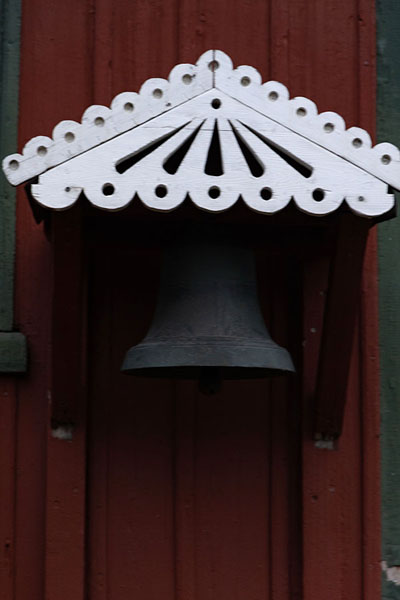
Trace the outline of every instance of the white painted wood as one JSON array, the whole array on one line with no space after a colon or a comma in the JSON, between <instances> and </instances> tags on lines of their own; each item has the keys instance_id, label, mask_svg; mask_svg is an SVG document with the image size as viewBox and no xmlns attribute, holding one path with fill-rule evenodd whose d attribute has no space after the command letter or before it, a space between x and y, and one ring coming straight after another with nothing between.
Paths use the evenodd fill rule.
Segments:
<instances>
[{"instance_id":1,"label":"white painted wood","mask_svg":"<svg viewBox=\"0 0 400 600\"><path fill-rule=\"evenodd\" d=\"M4 158L3 169L10 182L16 185L39 175L38 183L32 185L32 194L41 205L58 210L70 207L82 192L94 205L107 210L121 210L130 203L136 193L144 204L153 210L168 211L180 205L187 195L199 208L212 212L225 211L241 197L250 208L261 213L272 214L282 209L293 199L300 210L312 215L323 215L334 211L345 201L354 212L362 216L373 217L387 212L394 206L394 196L388 192L388 185L400 190L399 150L391 144L380 144L372 148L368 132L354 127L346 130L344 120L334 112L319 113L313 101L300 97L290 99L287 89L281 84L273 81L263 84L259 73L253 67L243 66L233 69L230 57L219 51L208 51L193 65L176 65L167 80L151 79L144 83L139 93L126 92L115 97L110 107L91 106L84 113L81 124L64 120L55 127L52 138L35 137L25 146L22 155L16 154ZM214 155L213 166L206 162L210 153ZM216 143L217 128L220 152Z\"/></svg>"}]
</instances>

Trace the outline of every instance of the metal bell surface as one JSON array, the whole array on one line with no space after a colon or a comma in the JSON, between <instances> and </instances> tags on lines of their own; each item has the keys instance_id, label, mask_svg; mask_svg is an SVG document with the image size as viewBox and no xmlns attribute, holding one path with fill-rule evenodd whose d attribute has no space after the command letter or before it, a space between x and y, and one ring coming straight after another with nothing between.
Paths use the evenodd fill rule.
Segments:
<instances>
[{"instance_id":1,"label":"metal bell surface","mask_svg":"<svg viewBox=\"0 0 400 600\"><path fill-rule=\"evenodd\" d=\"M252 250L237 243L226 236L221 240L215 235L200 235L186 236L180 242L169 245L165 248L158 301L153 321L144 340L127 351L121 371L139 376L190 379L198 379L205 391L216 391L222 379L240 379L259 378L288 373L295 371L289 352L274 342L267 331L257 297L255 262Z\"/></svg>"}]
</instances>

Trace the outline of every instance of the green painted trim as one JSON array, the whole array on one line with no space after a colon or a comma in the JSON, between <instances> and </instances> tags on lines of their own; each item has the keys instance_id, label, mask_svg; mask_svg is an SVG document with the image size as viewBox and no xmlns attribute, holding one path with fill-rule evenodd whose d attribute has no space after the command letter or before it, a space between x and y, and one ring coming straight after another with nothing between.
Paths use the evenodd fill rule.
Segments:
<instances>
[{"instance_id":1,"label":"green painted trim","mask_svg":"<svg viewBox=\"0 0 400 600\"><path fill-rule=\"evenodd\" d=\"M18 114L19 64L20 29L20 17L21 9L19 0L0 0L0 153L1 158L16 151L17 144ZM13 325L13 290L14 268L15 224L15 191L2 175L0 182L0 331L12 331Z\"/></svg>"},{"instance_id":2,"label":"green painted trim","mask_svg":"<svg viewBox=\"0 0 400 600\"><path fill-rule=\"evenodd\" d=\"M400 218L379 225L379 292L381 396L382 524L382 559L389 567L400 566ZM377 0L377 123L378 141L389 141L400 147L400 0ZM384 573L382 596L385 600L400 600L400 587L389 581Z\"/></svg>"},{"instance_id":3,"label":"green painted trim","mask_svg":"<svg viewBox=\"0 0 400 600\"><path fill-rule=\"evenodd\" d=\"M27 368L27 350L26 339L23 334L16 332L0 332L0 373L18 373L25 372Z\"/></svg>"},{"instance_id":4,"label":"green painted trim","mask_svg":"<svg viewBox=\"0 0 400 600\"><path fill-rule=\"evenodd\" d=\"M20 372L26 370L27 357L26 348L26 341L23 335L12 331L13 327L14 277L15 243L15 212L16 194L14 189L8 183L2 173L0 179L0 372ZM18 132L18 104L19 82L21 4L21 0L0 0L0 158L16 151Z\"/></svg>"}]
</instances>

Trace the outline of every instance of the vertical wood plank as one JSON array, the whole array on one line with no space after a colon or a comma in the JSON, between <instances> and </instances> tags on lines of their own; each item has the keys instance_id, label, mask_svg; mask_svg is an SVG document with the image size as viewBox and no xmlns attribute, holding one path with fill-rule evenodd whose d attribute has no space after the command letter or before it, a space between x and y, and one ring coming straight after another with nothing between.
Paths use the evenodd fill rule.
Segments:
<instances>
[{"instance_id":1,"label":"vertical wood plank","mask_svg":"<svg viewBox=\"0 0 400 600\"><path fill-rule=\"evenodd\" d=\"M300 506L301 474L299 470L299 456L301 452L301 410L297 386L298 374L288 377L278 377L270 381L271 403L269 416L271 437L270 462L271 466L270 487L271 508L270 513L271 599L287 600L300 597L302 584L300 556L301 552L301 515ZM272 338L291 352L297 373L301 372L301 363L297 354L297 326L293 323L298 320L297 304L302 301L299 297L297 267L292 265L290 260L284 257L280 259L269 257L269 269L265 276L267 289L263 293L264 298L270 298L271 304L269 319ZM264 288L260 282L260 292Z\"/></svg>"},{"instance_id":2,"label":"vertical wood plank","mask_svg":"<svg viewBox=\"0 0 400 600\"><path fill-rule=\"evenodd\" d=\"M169 382L138 379L119 373L125 351L146 332L151 316L158 282L157 256L147 252L135 253L129 248L107 260L108 248L101 252L95 251L92 274L93 288L91 316L91 376L93 383L91 390L91 450L89 456L90 489L89 504L89 594L96 600L106 598L117 591L121 600L127 599L138 593L143 598L163 597L172 600L175 590L175 548L173 520L173 420ZM102 294L103 280L107 281L107 292ZM129 271L133 277L125 277Z\"/></svg>"},{"instance_id":3,"label":"vertical wood plank","mask_svg":"<svg viewBox=\"0 0 400 600\"><path fill-rule=\"evenodd\" d=\"M175 524L176 564L176 600L195 599L197 596L197 572L196 549L197 545L196 524L196 508L198 504L196 498L196 456L197 446L196 439L198 404L197 392L192 382L176 382L176 406L175 417L176 421L175 440L175 511L174 520Z\"/></svg>"},{"instance_id":4,"label":"vertical wood plank","mask_svg":"<svg viewBox=\"0 0 400 600\"><path fill-rule=\"evenodd\" d=\"M236 66L243 64L249 64L262 71L266 78L269 61L268 56L269 3L262 0L243 1L235 0L222 0L215 2L208 0L201 0L197 3L190 0L179 0L179 59L186 62L193 62L204 52L209 49L219 49L227 53L231 58Z\"/></svg>"},{"instance_id":5,"label":"vertical wood plank","mask_svg":"<svg viewBox=\"0 0 400 600\"><path fill-rule=\"evenodd\" d=\"M98 301L89 303L89 328L88 351L90 355L96 354L96 360L89 360L89 401L90 447L88 453L88 495L87 510L88 514L87 571L87 587L90 597L94 600L105 600L109 594L108 575L108 547L107 538L108 534L109 468L108 451L109 411L108 400L112 395L110 387L109 364L109 351L96 352L95 348L106 348L110 343L110 325L112 302L112 280L100 294L95 294L97 278L110 280L112 271L109 257L98 251L98 265L91 261L90 275L92 283L90 301L95 297Z\"/></svg>"},{"instance_id":6,"label":"vertical wood plank","mask_svg":"<svg viewBox=\"0 0 400 600\"><path fill-rule=\"evenodd\" d=\"M132 10L132 4L126 0L114 3L113 22L113 32L118 31L118 35L114 35L112 46L112 67L113 95L126 90L138 91L145 80L151 77L167 77L170 71L177 62L178 18L177 8L179 4L177 0L166 2L162 0L154 0L150 3L146 0L139 0L134 4L136 9Z\"/></svg>"},{"instance_id":7,"label":"vertical wood plank","mask_svg":"<svg viewBox=\"0 0 400 600\"><path fill-rule=\"evenodd\" d=\"M196 466L196 546L197 596L208 600L215 597L224 598L270 598L270 540L269 455L270 440L269 435L267 384L261 385L256 382L224 382L224 392L213 398L199 397ZM243 410L243 399L246 393L246 410Z\"/></svg>"},{"instance_id":8,"label":"vertical wood plank","mask_svg":"<svg viewBox=\"0 0 400 600\"><path fill-rule=\"evenodd\" d=\"M359 509L361 503L360 446L360 415L358 373L358 355L353 353L347 398L345 425L338 450L326 450L316 447L310 435L310 426L313 407L312 402L319 345L319 335L323 320L323 307L328 271L326 263L321 262L308 266L305 274L304 333L305 352L304 357L304 424L305 438L303 444L303 588L304 598L317 599L321 594L331 598L362 597L361 524Z\"/></svg>"},{"instance_id":9,"label":"vertical wood plank","mask_svg":"<svg viewBox=\"0 0 400 600\"><path fill-rule=\"evenodd\" d=\"M86 344L86 297L83 280L86 275L85 256L82 241L81 207L77 206L64 215L56 214L52 216L52 255L53 261L52 332L51 397L47 443L46 526L46 595L47 599L83 598L85 591L85 526L86 510L85 506L86 480ZM67 556L68 570L64 569Z\"/></svg>"},{"instance_id":10,"label":"vertical wood plank","mask_svg":"<svg viewBox=\"0 0 400 600\"><path fill-rule=\"evenodd\" d=\"M360 372L362 400L362 444L363 458L362 462L363 508L363 560L364 596L366 600L372 600L381 596L381 527L380 512L381 508L380 479L380 397L378 364L379 360L378 304L377 241L376 231L372 231L370 236L366 251L362 285L361 308L361 330L359 350L361 361L361 368Z\"/></svg>"},{"instance_id":11,"label":"vertical wood plank","mask_svg":"<svg viewBox=\"0 0 400 600\"><path fill-rule=\"evenodd\" d=\"M18 600L38 600L44 597L45 519L46 447L49 390L48 367L50 359L49 346L51 303L51 287L50 283L51 267L50 247L42 228L35 223L23 190L17 190L17 212L15 317L17 326L27 337L29 349L29 373L17 381L18 412L17 419L15 524L16 539L15 558L16 565L15 582L15 593ZM20 130L21 134L32 126L32 115L35 111L27 100L32 97L24 74L31 61L27 60L21 65L21 107ZM22 44L30 44L22 26ZM36 103L36 110L41 110Z\"/></svg>"},{"instance_id":12,"label":"vertical wood plank","mask_svg":"<svg viewBox=\"0 0 400 600\"><path fill-rule=\"evenodd\" d=\"M0 600L11 600L15 598L15 514L16 471L16 416L17 408L15 383L11 377L2 376L0 382L0 509Z\"/></svg>"},{"instance_id":13,"label":"vertical wood plank","mask_svg":"<svg viewBox=\"0 0 400 600\"><path fill-rule=\"evenodd\" d=\"M22 193L20 197L18 263L20 268L17 280L19 287L19 318L28 335L31 347L31 372L28 379L19 386L20 413L18 459L19 478L17 494L17 543L18 562L25 566L17 572L17 598L25 598L82 598L84 591L84 564L83 559L85 446L82 420L72 441L55 439L51 434L49 401L52 393L50 328L53 299L51 295L52 275L50 268L50 244L46 239L42 228L33 223L28 204ZM57 122L66 118L79 120L84 109L90 102L90 21L87 3L77 2L61 4L48 0L23 3L22 44L20 147L31 137L40 133L49 135ZM78 400L74 383L76 372L65 380L65 371L56 373L58 389L68 391L68 402ZM63 319L57 316L57 328L61 335L71 333L63 330ZM60 347L55 343L55 360L60 361ZM37 81L43 81L42 93L38 92ZM77 349L70 346L61 350L72 353ZM56 288L63 275L59 270ZM80 308L74 304L73 311Z\"/></svg>"},{"instance_id":14,"label":"vertical wood plank","mask_svg":"<svg viewBox=\"0 0 400 600\"><path fill-rule=\"evenodd\" d=\"M367 600L372 600L381 596L381 522L380 447L380 401L379 338L377 232L375 228L369 234L363 270L360 320L361 332L359 349L361 361L362 425L362 449L363 453L362 468L363 502L363 594ZM376 53L376 11L375 0L359 0L358 6L359 36L359 106L358 110L360 126L368 130L375 142L376 118Z\"/></svg>"}]
</instances>

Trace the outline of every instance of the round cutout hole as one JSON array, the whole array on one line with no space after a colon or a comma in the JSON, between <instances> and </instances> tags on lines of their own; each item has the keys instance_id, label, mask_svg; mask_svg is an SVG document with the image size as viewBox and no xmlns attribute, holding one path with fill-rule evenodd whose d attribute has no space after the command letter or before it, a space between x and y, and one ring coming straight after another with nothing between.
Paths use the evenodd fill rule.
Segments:
<instances>
[{"instance_id":1,"label":"round cutout hole","mask_svg":"<svg viewBox=\"0 0 400 600\"><path fill-rule=\"evenodd\" d=\"M277 100L279 96L277 92L275 91L271 91L268 96L269 100L271 101L275 101Z\"/></svg>"},{"instance_id":2,"label":"round cutout hole","mask_svg":"<svg viewBox=\"0 0 400 600\"><path fill-rule=\"evenodd\" d=\"M216 98L212 100L211 105L214 109L219 109L221 106L221 100L217 98Z\"/></svg>"},{"instance_id":3,"label":"round cutout hole","mask_svg":"<svg viewBox=\"0 0 400 600\"><path fill-rule=\"evenodd\" d=\"M312 194L314 200L318 202L322 201L324 199L325 195L325 194L324 190L318 188L314 190Z\"/></svg>"},{"instance_id":4,"label":"round cutout hole","mask_svg":"<svg viewBox=\"0 0 400 600\"><path fill-rule=\"evenodd\" d=\"M306 109L303 107L301 107L297 109L296 114L300 117L305 117L307 113Z\"/></svg>"},{"instance_id":5,"label":"round cutout hole","mask_svg":"<svg viewBox=\"0 0 400 600\"><path fill-rule=\"evenodd\" d=\"M160 99L163 95L163 91L159 88L157 88L153 90L153 97L157 99Z\"/></svg>"},{"instance_id":6,"label":"round cutout hole","mask_svg":"<svg viewBox=\"0 0 400 600\"><path fill-rule=\"evenodd\" d=\"M268 187L261 188L260 195L263 200L267 201L271 199L273 194L272 189Z\"/></svg>"},{"instance_id":7,"label":"round cutout hole","mask_svg":"<svg viewBox=\"0 0 400 600\"><path fill-rule=\"evenodd\" d=\"M208 196L209 194L210 198L215 199L219 197L221 193L220 188L217 186L212 186L208 191Z\"/></svg>"},{"instance_id":8,"label":"round cutout hole","mask_svg":"<svg viewBox=\"0 0 400 600\"><path fill-rule=\"evenodd\" d=\"M352 141L352 143L353 147L358 148L360 148L361 147L363 143L361 139L359 138L354 138Z\"/></svg>"},{"instance_id":9,"label":"round cutout hole","mask_svg":"<svg viewBox=\"0 0 400 600\"><path fill-rule=\"evenodd\" d=\"M127 112L133 112L134 108L134 104L131 102L126 102L124 105L124 110Z\"/></svg>"},{"instance_id":10,"label":"round cutout hole","mask_svg":"<svg viewBox=\"0 0 400 600\"><path fill-rule=\"evenodd\" d=\"M103 195L108 196L114 195L115 189L112 183L107 183L103 185L102 190Z\"/></svg>"},{"instance_id":11,"label":"round cutout hole","mask_svg":"<svg viewBox=\"0 0 400 600\"><path fill-rule=\"evenodd\" d=\"M103 118L101 117L97 117L94 121L95 125L99 127L100 127L104 126L105 122Z\"/></svg>"},{"instance_id":12,"label":"round cutout hole","mask_svg":"<svg viewBox=\"0 0 400 600\"><path fill-rule=\"evenodd\" d=\"M165 185L161 184L155 188L155 195L159 198L163 198L167 195L168 191L167 187Z\"/></svg>"},{"instance_id":13,"label":"round cutout hole","mask_svg":"<svg viewBox=\"0 0 400 600\"><path fill-rule=\"evenodd\" d=\"M334 131L334 124L329 122L324 124L324 131L328 133L330 133Z\"/></svg>"},{"instance_id":14,"label":"round cutout hole","mask_svg":"<svg viewBox=\"0 0 400 600\"><path fill-rule=\"evenodd\" d=\"M391 160L391 159L390 155L386 154L381 157L381 162L385 165L386 165L390 164Z\"/></svg>"},{"instance_id":15,"label":"round cutout hole","mask_svg":"<svg viewBox=\"0 0 400 600\"><path fill-rule=\"evenodd\" d=\"M46 155L47 153L47 148L44 146L39 146L37 149L37 154L42 157Z\"/></svg>"},{"instance_id":16,"label":"round cutout hole","mask_svg":"<svg viewBox=\"0 0 400 600\"><path fill-rule=\"evenodd\" d=\"M242 77L240 82L242 86L246 87L250 85L251 81L251 79L247 76L243 76L245 77Z\"/></svg>"},{"instance_id":17,"label":"round cutout hole","mask_svg":"<svg viewBox=\"0 0 400 600\"><path fill-rule=\"evenodd\" d=\"M182 82L186 85L190 85L192 82L193 76L189 74L184 74L182 78Z\"/></svg>"},{"instance_id":18,"label":"round cutout hole","mask_svg":"<svg viewBox=\"0 0 400 600\"><path fill-rule=\"evenodd\" d=\"M19 164L17 160L11 160L9 164L9 168L13 171L15 171L19 168Z\"/></svg>"},{"instance_id":19,"label":"round cutout hole","mask_svg":"<svg viewBox=\"0 0 400 600\"><path fill-rule=\"evenodd\" d=\"M69 143L73 142L75 140L75 136L74 133L70 132L66 132L64 136L65 141Z\"/></svg>"},{"instance_id":20,"label":"round cutout hole","mask_svg":"<svg viewBox=\"0 0 400 600\"><path fill-rule=\"evenodd\" d=\"M219 67L219 62L215 60L213 60L208 64L208 68L213 72L215 72Z\"/></svg>"}]
</instances>

